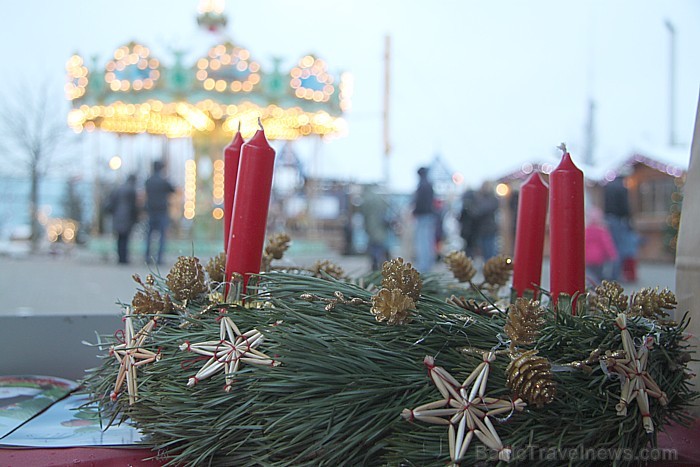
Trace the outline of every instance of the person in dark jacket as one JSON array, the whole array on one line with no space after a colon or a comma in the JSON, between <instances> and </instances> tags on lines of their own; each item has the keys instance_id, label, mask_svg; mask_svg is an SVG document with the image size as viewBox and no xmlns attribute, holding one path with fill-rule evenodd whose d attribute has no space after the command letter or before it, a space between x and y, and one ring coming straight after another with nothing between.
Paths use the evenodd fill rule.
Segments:
<instances>
[{"instance_id":1,"label":"person in dark jacket","mask_svg":"<svg viewBox=\"0 0 700 467\"><path fill-rule=\"evenodd\" d=\"M486 261L496 255L498 251L497 247L498 225L496 221L496 214L499 208L499 201L494 192L492 184L488 182L484 182L479 191L474 194L472 211L474 219L476 242L484 261Z\"/></svg>"},{"instance_id":2,"label":"person in dark jacket","mask_svg":"<svg viewBox=\"0 0 700 467\"><path fill-rule=\"evenodd\" d=\"M434 193L432 185L428 178L428 167L422 167L417 171L419 178L419 182L414 195L413 206L413 214L415 218L414 245L415 249L415 266L418 271L422 273L430 272L436 260L435 242L436 230L436 214L434 208Z\"/></svg>"},{"instance_id":3,"label":"person in dark jacket","mask_svg":"<svg viewBox=\"0 0 700 467\"><path fill-rule=\"evenodd\" d=\"M390 225L388 221L389 206L386 200L377 191L376 187L372 185L365 186L361 204L359 208L364 220L364 225L368 238L368 246L367 251L371 260L371 269L374 271L381 270L384 262L389 260L389 251L388 247L389 229Z\"/></svg>"},{"instance_id":4,"label":"person in dark jacket","mask_svg":"<svg viewBox=\"0 0 700 467\"><path fill-rule=\"evenodd\" d=\"M624 177L632 173L630 168L624 167L615 179L604 186L604 207L605 219L614 240L618 255L613 264L611 279L617 281L624 280L631 283L636 282L636 261L639 237L633 229L629 200L629 193L624 183Z\"/></svg>"},{"instance_id":5,"label":"person in dark jacket","mask_svg":"<svg viewBox=\"0 0 700 467\"><path fill-rule=\"evenodd\" d=\"M148 229L146 239L146 247L145 258L147 263L154 262L159 265L162 264L162 260L166 242L166 234L169 223L168 207L169 197L175 190L171 183L162 175L164 166L162 162L158 160L153 163L153 171L151 176L147 179L145 184L146 198L145 206L148 217ZM156 231L159 236L159 242L157 254L153 256L151 250L152 237Z\"/></svg>"},{"instance_id":6,"label":"person in dark jacket","mask_svg":"<svg viewBox=\"0 0 700 467\"><path fill-rule=\"evenodd\" d=\"M467 189L462 196L462 208L459 216L460 228L460 235L464 242L464 249L466 256L473 258L477 247L476 234L477 225L473 210L474 208L474 203L475 193L472 189Z\"/></svg>"},{"instance_id":7,"label":"person in dark jacket","mask_svg":"<svg viewBox=\"0 0 700 467\"><path fill-rule=\"evenodd\" d=\"M139 213L136 194L136 175L130 174L124 183L113 191L110 197L109 204L109 209L112 214L112 223L113 229L117 237L117 242L118 264L129 264L129 244L130 236L134 226L138 221Z\"/></svg>"}]
</instances>

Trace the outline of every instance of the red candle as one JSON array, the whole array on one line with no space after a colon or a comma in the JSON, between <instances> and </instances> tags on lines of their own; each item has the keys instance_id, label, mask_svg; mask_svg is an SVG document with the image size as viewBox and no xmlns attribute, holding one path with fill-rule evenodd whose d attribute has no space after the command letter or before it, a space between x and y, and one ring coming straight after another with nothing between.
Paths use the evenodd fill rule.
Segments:
<instances>
[{"instance_id":1,"label":"red candle","mask_svg":"<svg viewBox=\"0 0 700 467\"><path fill-rule=\"evenodd\" d=\"M241 148L244 142L240 132L240 122L239 128L230 144L224 148L224 220L223 224L224 240L224 252L228 252L228 245L231 232L231 219L238 172Z\"/></svg>"},{"instance_id":2,"label":"red candle","mask_svg":"<svg viewBox=\"0 0 700 467\"><path fill-rule=\"evenodd\" d=\"M518 203L518 209L514 255L513 287L516 291L518 297L522 296L525 290L532 290L537 297L538 288L541 284L541 278L547 209L549 192L547 184L543 181L539 173L534 172L521 187Z\"/></svg>"},{"instance_id":3,"label":"red candle","mask_svg":"<svg viewBox=\"0 0 700 467\"><path fill-rule=\"evenodd\" d=\"M233 204L231 232L227 253L226 268L226 281L230 281L233 273L240 273L244 279L244 291L251 274L256 274L260 272L272 183L275 155L275 151L268 143L261 124L260 128L250 140L242 146L234 200Z\"/></svg>"},{"instance_id":4,"label":"red candle","mask_svg":"<svg viewBox=\"0 0 700 467\"><path fill-rule=\"evenodd\" d=\"M561 163L550 175L550 286L552 297L556 301L563 292L574 298L585 291L585 261L584 250L585 246L584 195L584 181L582 171L576 167L564 145L561 146L564 153ZM574 306L571 312L575 312Z\"/></svg>"}]
</instances>

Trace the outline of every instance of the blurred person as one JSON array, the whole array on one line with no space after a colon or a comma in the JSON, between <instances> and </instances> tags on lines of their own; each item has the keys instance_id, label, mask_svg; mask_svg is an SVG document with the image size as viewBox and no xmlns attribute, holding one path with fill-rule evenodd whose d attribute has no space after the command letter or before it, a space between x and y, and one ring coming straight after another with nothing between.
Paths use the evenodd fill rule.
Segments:
<instances>
[{"instance_id":1,"label":"blurred person","mask_svg":"<svg viewBox=\"0 0 700 467\"><path fill-rule=\"evenodd\" d=\"M499 201L495 194L492 184L488 181L483 183L481 187L474 195L472 212L474 216L475 233L476 243L484 262L497 255L497 246L496 242L498 230L498 226L496 220L496 214L499 208Z\"/></svg>"},{"instance_id":2,"label":"blurred person","mask_svg":"<svg viewBox=\"0 0 700 467\"><path fill-rule=\"evenodd\" d=\"M632 228L632 223L628 190L624 182L624 178L631 174L631 168L625 167L620 172L616 178L604 187L604 208L605 220L610 231L618 253L618 257L613 264L611 279L617 281L636 282L637 278L636 267L636 261L639 238Z\"/></svg>"},{"instance_id":3,"label":"blurred person","mask_svg":"<svg viewBox=\"0 0 700 467\"><path fill-rule=\"evenodd\" d=\"M413 203L413 215L415 220L414 239L414 246L415 266L418 271L422 273L430 272L436 260L435 242L436 232L436 216L434 210L434 194L433 187L428 178L429 169L426 167L420 167L417 172L419 179L418 185L414 194Z\"/></svg>"},{"instance_id":4,"label":"blurred person","mask_svg":"<svg viewBox=\"0 0 700 467\"><path fill-rule=\"evenodd\" d=\"M119 186L111 193L106 210L112 214L112 226L114 231L117 236L117 251L119 264L129 264L129 242L131 233L134 226L138 221L139 215L139 211L137 203L136 184L136 178L135 174L130 174L125 182Z\"/></svg>"},{"instance_id":5,"label":"blurred person","mask_svg":"<svg viewBox=\"0 0 700 467\"><path fill-rule=\"evenodd\" d=\"M464 245L463 249L468 257L473 258L475 254L476 244L476 220L473 213L475 193L473 189L467 189L462 196L462 205L459 217L460 231L460 235L464 241Z\"/></svg>"},{"instance_id":6,"label":"blurred person","mask_svg":"<svg viewBox=\"0 0 700 467\"><path fill-rule=\"evenodd\" d=\"M515 240L516 236L517 224L518 209L519 201L519 188L512 190L510 195L508 199L508 205L510 213L510 228L511 251L515 252L514 251Z\"/></svg>"},{"instance_id":7,"label":"blurred person","mask_svg":"<svg viewBox=\"0 0 700 467\"><path fill-rule=\"evenodd\" d=\"M444 223L445 223L445 212L443 200L435 198L433 204L434 208L436 228L435 229L435 245L436 259L440 262L442 255L442 251L443 245L446 235Z\"/></svg>"},{"instance_id":8,"label":"blurred person","mask_svg":"<svg viewBox=\"0 0 700 467\"><path fill-rule=\"evenodd\" d=\"M364 219L364 228L368 237L368 244L367 251L371 260L371 268L373 271L380 270L384 262L389 259L388 241L389 233L389 207L387 202L376 190L375 185L366 185L364 189L361 202L359 209Z\"/></svg>"},{"instance_id":9,"label":"blurred person","mask_svg":"<svg viewBox=\"0 0 700 467\"><path fill-rule=\"evenodd\" d=\"M148 227L146 241L145 259L148 264L154 262L161 266L166 242L167 229L170 221L168 211L168 205L169 197L175 190L171 183L164 177L162 173L164 166L163 161L157 160L153 162L153 170L151 176L145 181L145 207L148 218ZM152 236L157 232L159 236L158 250L156 256L152 256L151 250Z\"/></svg>"},{"instance_id":10,"label":"blurred person","mask_svg":"<svg viewBox=\"0 0 700 467\"><path fill-rule=\"evenodd\" d=\"M346 256L354 254L354 249L353 244L354 240L353 223L352 224L353 210L352 205L350 205L345 212L342 218L343 220L343 235L344 241L342 254Z\"/></svg>"},{"instance_id":11,"label":"blurred person","mask_svg":"<svg viewBox=\"0 0 700 467\"><path fill-rule=\"evenodd\" d=\"M585 229L585 260L587 273L591 281L598 285L603 279L610 279L610 274L613 262L617 260L618 254L611 234L605 222L602 210L596 207L590 207L587 213L587 221Z\"/></svg>"}]
</instances>

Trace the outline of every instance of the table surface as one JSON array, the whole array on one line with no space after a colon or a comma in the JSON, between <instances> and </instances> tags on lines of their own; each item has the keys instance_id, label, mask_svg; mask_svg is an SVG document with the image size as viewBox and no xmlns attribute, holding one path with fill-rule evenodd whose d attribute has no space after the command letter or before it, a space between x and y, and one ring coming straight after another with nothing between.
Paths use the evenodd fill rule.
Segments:
<instances>
[{"instance_id":1,"label":"table surface","mask_svg":"<svg viewBox=\"0 0 700 467\"><path fill-rule=\"evenodd\" d=\"M78 419L75 411L70 409L84 396L72 394L49 403L49 408L28 415L29 421L19 423L18 428L0 438L0 467L38 465L52 467L73 465L88 466L162 466L166 460L156 458L158 454L146 446L137 444L140 435L134 428L120 425L110 437L97 426L86 430L86 425L99 423L94 421ZM649 466L656 467L700 465L700 417L688 427L672 424L662 427L657 436L659 450L649 452ZM60 436L61 430L66 430L66 417L71 419L67 422L68 427L75 427L75 435L71 437ZM672 458L660 460L654 456L661 454L670 454ZM64 390L68 393L75 389L69 384ZM93 438L94 431L101 435ZM23 436L15 436L18 432L23 432ZM68 428L68 435L74 433Z\"/></svg>"},{"instance_id":2,"label":"table surface","mask_svg":"<svg viewBox=\"0 0 700 467\"><path fill-rule=\"evenodd\" d=\"M153 458L156 454L148 448L100 448L83 447L79 448L45 448L41 449L23 448L0 448L0 466L15 466L40 465L48 467L71 466L119 467L127 465L150 467L158 467L163 465L166 461ZM700 421L696 421L693 425L687 428L675 425L665 426L665 431L658 434L658 447L662 449L676 449L677 459L651 462L647 465L654 467L693 466L700 465Z\"/></svg>"}]
</instances>

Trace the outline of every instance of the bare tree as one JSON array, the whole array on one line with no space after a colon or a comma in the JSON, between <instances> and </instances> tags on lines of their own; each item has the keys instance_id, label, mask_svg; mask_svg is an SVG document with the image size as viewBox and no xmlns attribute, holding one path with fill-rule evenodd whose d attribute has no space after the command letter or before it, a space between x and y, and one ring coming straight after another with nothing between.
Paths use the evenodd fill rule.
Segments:
<instances>
[{"instance_id":1,"label":"bare tree","mask_svg":"<svg viewBox=\"0 0 700 467\"><path fill-rule=\"evenodd\" d=\"M33 253L38 250L41 228L38 221L39 189L42 180L55 162L55 156L61 155L62 143L72 144L71 131L68 127L66 117L67 113L65 101L60 94L54 93L48 81L33 88L25 81L17 92L0 97L0 152L6 162L10 164L10 170L18 170L30 179L29 206L29 216L31 228L31 248Z\"/></svg>"}]
</instances>

